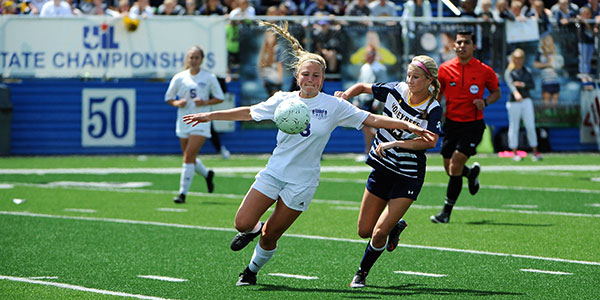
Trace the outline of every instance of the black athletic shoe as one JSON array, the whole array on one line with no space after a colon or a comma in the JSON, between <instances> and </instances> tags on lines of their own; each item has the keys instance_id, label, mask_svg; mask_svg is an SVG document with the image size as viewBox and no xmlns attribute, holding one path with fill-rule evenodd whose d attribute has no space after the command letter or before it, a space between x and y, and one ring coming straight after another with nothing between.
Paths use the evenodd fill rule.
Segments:
<instances>
[{"instance_id":1,"label":"black athletic shoe","mask_svg":"<svg viewBox=\"0 0 600 300\"><path fill-rule=\"evenodd\" d=\"M389 236L387 247L386 247L389 252L393 251L397 246L399 241L399 237L403 230L407 227L407 224L402 218L394 227L390 233Z\"/></svg>"},{"instance_id":2,"label":"black athletic shoe","mask_svg":"<svg viewBox=\"0 0 600 300\"><path fill-rule=\"evenodd\" d=\"M236 286L256 285L256 277L257 273L252 272L248 267L245 268L243 272L239 274L239 278L236 284Z\"/></svg>"},{"instance_id":3,"label":"black athletic shoe","mask_svg":"<svg viewBox=\"0 0 600 300\"><path fill-rule=\"evenodd\" d=\"M214 172L213 170L209 170L207 175L205 179L206 181L208 192L208 193L212 193L214 190L214 184L213 180L214 176Z\"/></svg>"},{"instance_id":4,"label":"black athletic shoe","mask_svg":"<svg viewBox=\"0 0 600 300\"><path fill-rule=\"evenodd\" d=\"M449 222L450 214L447 214L442 211L436 215L430 217L430 220L434 223L447 223Z\"/></svg>"},{"instance_id":5,"label":"black athletic shoe","mask_svg":"<svg viewBox=\"0 0 600 300\"><path fill-rule=\"evenodd\" d=\"M261 234L264 224L265 223L261 222L261 226L260 228L257 232L253 233L249 232L241 232L236 235L233 239L230 245L231 250L236 251L242 250L244 248L250 243L253 239Z\"/></svg>"},{"instance_id":6,"label":"black athletic shoe","mask_svg":"<svg viewBox=\"0 0 600 300\"><path fill-rule=\"evenodd\" d=\"M174 197L173 201L178 204L182 204L186 202L185 201L186 195L184 194L179 194L178 196Z\"/></svg>"},{"instance_id":7,"label":"black athletic shoe","mask_svg":"<svg viewBox=\"0 0 600 300\"><path fill-rule=\"evenodd\" d=\"M471 195L475 195L478 191L480 187L479 181L478 178L480 171L480 166L478 162L475 162L471 168L470 175L469 173L468 179L468 183L469 191Z\"/></svg>"},{"instance_id":8,"label":"black athletic shoe","mask_svg":"<svg viewBox=\"0 0 600 300\"><path fill-rule=\"evenodd\" d=\"M366 278L368 274L367 272L364 272L360 270L358 270L350 284L350 287L353 288L364 288L366 285Z\"/></svg>"}]
</instances>

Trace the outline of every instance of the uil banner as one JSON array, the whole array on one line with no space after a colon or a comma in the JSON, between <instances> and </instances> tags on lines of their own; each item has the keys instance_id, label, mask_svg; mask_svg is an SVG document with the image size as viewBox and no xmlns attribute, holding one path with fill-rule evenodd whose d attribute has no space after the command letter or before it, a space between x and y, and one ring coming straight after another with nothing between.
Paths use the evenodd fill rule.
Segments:
<instances>
[{"instance_id":1,"label":"uil banner","mask_svg":"<svg viewBox=\"0 0 600 300\"><path fill-rule=\"evenodd\" d=\"M191 46L200 45L205 51L203 67L219 76L225 76L227 71L227 52L225 44L225 19L221 17L171 17L159 16L142 20L135 31L127 31L122 18L93 16L66 18L44 18L12 17L2 16L0 20L0 68L2 76L20 78L35 77L70 78L74 77L109 78L167 78L182 70L185 54Z\"/></svg>"}]
</instances>

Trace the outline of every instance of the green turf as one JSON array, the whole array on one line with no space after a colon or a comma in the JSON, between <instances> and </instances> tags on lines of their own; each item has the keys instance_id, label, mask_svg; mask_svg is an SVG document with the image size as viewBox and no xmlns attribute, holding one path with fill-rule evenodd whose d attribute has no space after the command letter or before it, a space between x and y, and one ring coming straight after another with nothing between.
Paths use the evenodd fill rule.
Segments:
<instances>
[{"instance_id":1,"label":"green turf","mask_svg":"<svg viewBox=\"0 0 600 300\"><path fill-rule=\"evenodd\" d=\"M257 287L234 287L237 276L249 261L255 243L240 252L229 251L229 242L234 234L233 219L240 202L253 180L254 173L217 173L215 194L207 194L202 178L196 177L186 205L176 205L171 201L178 187L179 175L142 173L119 174L0 174L0 276L26 278L55 275L59 278L38 280L115 292L174 299L384 299L408 296L419 299L462 299L469 298L504 299L595 299L600 292L600 181L600 171L488 171L492 166L600 166L600 156L592 154L547 155L542 162L515 162L490 156L477 156L484 169L481 175L482 189L473 197L464 189L449 224L432 224L428 218L442 206L447 176L441 171L430 171L419 199L404 217L410 225L402 235L401 246L393 253L384 253L367 278L368 288L354 291L347 286L359 264L366 242L356 235L356 221L367 172L323 172L321 183L309 210L296 221L281 240L276 255L260 272ZM1 169L103 168L178 168L181 163L178 156L80 156L74 157L21 157L0 159ZM0 299L115 299L124 297L60 287L0 279ZM234 156L228 161L212 155L203 158L208 167L264 166L267 156ZM50 185L64 181L114 183L147 182L152 185L139 188L94 188ZM350 156L327 156L322 161L323 166L363 166ZM187 279L183 282L168 282L142 278L137 275L156 275ZM400 274L393 271L409 271L447 275L440 278ZM271 272L319 277L313 280L271 276ZM521 268L571 273L566 275L525 272ZM439 155L429 157L429 166L441 167ZM312 239L295 235L344 239L348 240ZM14 198L26 199L23 204L12 203ZM186 209L184 213L159 209ZM94 211L83 212L72 209L88 209Z\"/></svg>"}]
</instances>

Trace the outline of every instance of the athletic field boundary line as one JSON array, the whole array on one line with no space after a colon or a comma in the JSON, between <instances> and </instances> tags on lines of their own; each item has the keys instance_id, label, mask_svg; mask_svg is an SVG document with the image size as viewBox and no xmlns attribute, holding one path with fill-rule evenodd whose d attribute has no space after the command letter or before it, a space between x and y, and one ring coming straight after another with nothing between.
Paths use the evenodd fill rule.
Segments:
<instances>
[{"instance_id":1,"label":"athletic field boundary line","mask_svg":"<svg viewBox=\"0 0 600 300\"><path fill-rule=\"evenodd\" d=\"M144 295L121 292L91 288L80 286L63 283L52 282L48 281L36 280L22 277L18 277L10 276L0 275L0 280L7 280L11 281L22 282L41 285L51 286L68 289L107 295L134 298L140 299L157 300L169 300L171 299Z\"/></svg>"},{"instance_id":2,"label":"athletic field boundary line","mask_svg":"<svg viewBox=\"0 0 600 300\"><path fill-rule=\"evenodd\" d=\"M194 225L190 225L169 223L149 221L130 220L126 219L104 218L91 217L69 216L42 214L23 212L0 211L0 215L6 215L30 217L37 217L57 219L74 220L93 221L141 225L148 225L169 227L230 232L237 232L237 230L230 228L211 227ZM600 262L585 261L528 255L515 254L492 252L488 251L474 250L418 245L399 244L398 247L412 248L430 250L474 254L506 257L510 257L549 261L588 265L593 265L600 266ZM366 244L368 240L360 240L345 238L326 237L300 234L286 234L283 236L315 240L319 240L345 242Z\"/></svg>"},{"instance_id":3,"label":"athletic field boundary line","mask_svg":"<svg viewBox=\"0 0 600 300\"><path fill-rule=\"evenodd\" d=\"M75 186L69 186L27 183L10 183L10 185L45 188L54 188L84 190L84 191L91 190L95 191L133 193L142 193L168 195L173 194L175 191L137 189L115 188L102 188ZM547 211L538 211L518 209L506 209L484 208L480 208L469 206L463 207L459 206L454 209L469 211L494 212L527 214L542 215L570 216L571 217L587 217L600 218L600 214L592 214L565 212ZM231 199L243 199L244 195L240 194L205 193L199 192L188 192L188 196L213 197L219 197ZM314 199L310 202L314 203L338 205L346 205L359 206L361 202L355 201L320 199ZM443 206L424 206L426 205L413 204L411 207L418 209L439 209ZM599 193L600 191L595 191Z\"/></svg>"}]
</instances>

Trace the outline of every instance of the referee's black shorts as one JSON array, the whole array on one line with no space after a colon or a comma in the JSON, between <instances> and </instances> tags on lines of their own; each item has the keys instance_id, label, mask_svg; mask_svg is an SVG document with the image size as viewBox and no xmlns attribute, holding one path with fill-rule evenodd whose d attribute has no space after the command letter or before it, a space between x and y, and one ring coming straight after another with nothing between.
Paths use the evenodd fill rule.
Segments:
<instances>
[{"instance_id":1,"label":"referee's black shorts","mask_svg":"<svg viewBox=\"0 0 600 300\"><path fill-rule=\"evenodd\" d=\"M483 119L471 122L457 122L446 118L446 119L443 125L443 131L445 135L442 142L441 151L442 158L450 158L456 149L457 150L469 157L476 155L476 148L481 141L485 128L485 123Z\"/></svg>"}]
</instances>

